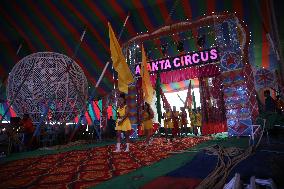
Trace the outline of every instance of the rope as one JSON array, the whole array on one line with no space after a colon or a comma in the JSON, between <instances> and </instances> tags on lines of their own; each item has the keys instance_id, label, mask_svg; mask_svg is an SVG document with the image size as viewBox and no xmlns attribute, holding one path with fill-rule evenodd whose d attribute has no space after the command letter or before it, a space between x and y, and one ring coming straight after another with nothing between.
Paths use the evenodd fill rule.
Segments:
<instances>
[{"instance_id":1,"label":"rope","mask_svg":"<svg viewBox=\"0 0 284 189\"><path fill-rule=\"evenodd\" d=\"M239 148L233 147L227 148L221 147L217 145L212 146L205 149L207 154L212 155L216 155L218 156L218 160L217 164L215 168L199 185L196 189L218 189L223 188L228 177L232 169L242 161L254 153L259 145L263 135L264 131L264 129L263 128L259 139L256 145L254 146L250 146L245 150L243 150Z\"/></svg>"}]
</instances>

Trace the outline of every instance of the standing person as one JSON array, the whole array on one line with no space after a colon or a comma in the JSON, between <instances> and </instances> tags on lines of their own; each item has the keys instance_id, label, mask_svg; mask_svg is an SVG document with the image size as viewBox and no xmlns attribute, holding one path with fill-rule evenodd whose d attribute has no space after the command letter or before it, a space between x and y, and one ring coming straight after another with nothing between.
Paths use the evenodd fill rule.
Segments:
<instances>
[{"instance_id":1,"label":"standing person","mask_svg":"<svg viewBox=\"0 0 284 189\"><path fill-rule=\"evenodd\" d=\"M192 133L197 136L198 132L197 128L196 115L196 109L191 109L193 110L189 112L190 119L191 123Z\"/></svg>"},{"instance_id":2,"label":"standing person","mask_svg":"<svg viewBox=\"0 0 284 189\"><path fill-rule=\"evenodd\" d=\"M151 143L150 139L152 135L153 131L153 123L152 119L154 118L154 113L150 105L146 102L145 101L143 112L143 124L144 130L146 137L146 145L149 145Z\"/></svg>"},{"instance_id":3,"label":"standing person","mask_svg":"<svg viewBox=\"0 0 284 189\"><path fill-rule=\"evenodd\" d=\"M64 143L67 143L69 138L70 138L71 130L71 125L67 125L66 123L64 131L65 138Z\"/></svg>"},{"instance_id":4,"label":"standing person","mask_svg":"<svg viewBox=\"0 0 284 189\"><path fill-rule=\"evenodd\" d=\"M265 101L265 111L268 112L275 112L276 110L276 102L270 95L270 90L266 90L264 91Z\"/></svg>"},{"instance_id":5,"label":"standing person","mask_svg":"<svg viewBox=\"0 0 284 189\"><path fill-rule=\"evenodd\" d=\"M126 104L126 97L124 93L121 93L118 100L118 118L116 124L115 130L117 131L117 139L116 150L113 152L121 152L120 146L121 144L121 133L124 132L126 137L126 148L124 152L129 152L129 148L130 142L129 144L129 139L131 128L131 123L129 117L129 112L128 108Z\"/></svg>"},{"instance_id":6,"label":"standing person","mask_svg":"<svg viewBox=\"0 0 284 189\"><path fill-rule=\"evenodd\" d=\"M166 108L166 110L163 114L163 117L162 117L164 120L165 136L168 142L170 141L170 137L169 134L172 134L173 125L172 122L172 113L170 109L171 108Z\"/></svg>"},{"instance_id":7,"label":"standing person","mask_svg":"<svg viewBox=\"0 0 284 189\"><path fill-rule=\"evenodd\" d=\"M173 115L172 113L173 119L172 117L173 125L173 131L172 131L174 139L179 133L179 111L177 111L175 106L173 106Z\"/></svg>"},{"instance_id":8,"label":"standing person","mask_svg":"<svg viewBox=\"0 0 284 189\"><path fill-rule=\"evenodd\" d=\"M184 132L185 136L187 136L187 126L188 122L187 118L187 114L184 107L181 107L180 110L181 110L180 115L181 131L180 135L182 136Z\"/></svg>"},{"instance_id":9,"label":"standing person","mask_svg":"<svg viewBox=\"0 0 284 189\"><path fill-rule=\"evenodd\" d=\"M26 147L28 147L29 150L31 146L33 141L32 141L34 130L35 132L35 128L30 117L29 118L29 114L24 114L23 118L21 122L22 127L24 131L24 143Z\"/></svg>"},{"instance_id":10,"label":"standing person","mask_svg":"<svg viewBox=\"0 0 284 189\"><path fill-rule=\"evenodd\" d=\"M274 126L277 122L277 115L276 111L277 105L276 101L271 97L270 90L266 90L264 91L265 103L265 109L263 117L267 120L265 125L266 129L271 130L273 130Z\"/></svg>"},{"instance_id":11,"label":"standing person","mask_svg":"<svg viewBox=\"0 0 284 189\"><path fill-rule=\"evenodd\" d=\"M280 98L282 97L279 95L277 95L276 98L276 107L277 113L281 115L282 113L283 115L282 109L284 106L284 100Z\"/></svg>"},{"instance_id":12,"label":"standing person","mask_svg":"<svg viewBox=\"0 0 284 189\"><path fill-rule=\"evenodd\" d=\"M114 138L115 134L115 129L116 125L115 121L111 115L107 122L107 137L110 138Z\"/></svg>"},{"instance_id":13,"label":"standing person","mask_svg":"<svg viewBox=\"0 0 284 189\"><path fill-rule=\"evenodd\" d=\"M200 131L200 135L202 135L201 127L202 125L202 119L201 108L199 107L197 108L196 119L196 125L197 129L201 130Z\"/></svg>"},{"instance_id":14,"label":"standing person","mask_svg":"<svg viewBox=\"0 0 284 189\"><path fill-rule=\"evenodd\" d=\"M65 141L65 131L66 123L63 123L59 125L58 140L59 144L63 144Z\"/></svg>"}]
</instances>

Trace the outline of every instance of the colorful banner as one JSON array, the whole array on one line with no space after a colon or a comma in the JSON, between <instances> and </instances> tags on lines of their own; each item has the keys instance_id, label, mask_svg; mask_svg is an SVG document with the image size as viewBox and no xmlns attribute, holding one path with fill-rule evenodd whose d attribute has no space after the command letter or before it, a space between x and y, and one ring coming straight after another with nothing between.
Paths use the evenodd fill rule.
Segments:
<instances>
[{"instance_id":1,"label":"colorful banner","mask_svg":"<svg viewBox=\"0 0 284 189\"><path fill-rule=\"evenodd\" d=\"M155 73L160 69L161 72L169 71L174 70L185 68L193 66L201 65L216 62L220 61L219 60L219 54L217 48L213 48L205 50L196 52L192 52L190 53L185 55L181 55L174 57L152 61L148 63L147 64L147 68L149 72L154 73ZM140 75L141 66L142 65L138 64L135 69L135 73L136 75Z\"/></svg>"}]
</instances>

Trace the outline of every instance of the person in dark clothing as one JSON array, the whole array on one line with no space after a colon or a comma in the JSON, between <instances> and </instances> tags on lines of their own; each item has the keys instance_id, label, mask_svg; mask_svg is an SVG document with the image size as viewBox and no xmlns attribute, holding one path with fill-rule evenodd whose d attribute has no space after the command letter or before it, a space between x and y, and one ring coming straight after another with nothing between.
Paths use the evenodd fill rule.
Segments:
<instances>
[{"instance_id":1,"label":"person in dark clothing","mask_svg":"<svg viewBox=\"0 0 284 189\"><path fill-rule=\"evenodd\" d=\"M107 137L109 138L113 138L116 136L115 125L116 127L116 122L111 115L107 122Z\"/></svg>"},{"instance_id":2,"label":"person in dark clothing","mask_svg":"<svg viewBox=\"0 0 284 189\"><path fill-rule=\"evenodd\" d=\"M263 119L266 119L266 126L265 124L266 129L267 129L271 131L274 127L275 123L276 125L277 119L276 106L276 102L270 95L270 90L265 90L264 93L265 98L265 102L264 107L265 107L263 115L262 114Z\"/></svg>"},{"instance_id":3,"label":"person in dark clothing","mask_svg":"<svg viewBox=\"0 0 284 189\"><path fill-rule=\"evenodd\" d=\"M276 98L276 110L279 115L282 115L284 112L283 113L284 105L284 101L281 97L281 95L277 95Z\"/></svg>"},{"instance_id":4,"label":"person in dark clothing","mask_svg":"<svg viewBox=\"0 0 284 189\"><path fill-rule=\"evenodd\" d=\"M29 116L29 114L24 114L22 121L20 122L20 126L21 125L24 132L24 142L25 146L29 149L31 149L33 142L33 134L35 130L35 128L33 124L32 120Z\"/></svg>"},{"instance_id":5,"label":"person in dark clothing","mask_svg":"<svg viewBox=\"0 0 284 189\"><path fill-rule=\"evenodd\" d=\"M268 112L275 112L276 110L276 101L270 96L270 92L269 90L265 90L264 92L265 100L265 111Z\"/></svg>"}]
</instances>

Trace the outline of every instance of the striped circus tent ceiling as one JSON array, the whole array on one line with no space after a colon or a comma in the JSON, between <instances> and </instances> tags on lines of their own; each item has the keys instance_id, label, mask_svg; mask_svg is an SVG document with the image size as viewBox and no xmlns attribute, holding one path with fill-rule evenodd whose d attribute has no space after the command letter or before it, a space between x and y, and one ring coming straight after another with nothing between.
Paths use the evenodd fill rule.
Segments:
<instances>
[{"instance_id":1,"label":"striped circus tent ceiling","mask_svg":"<svg viewBox=\"0 0 284 189\"><path fill-rule=\"evenodd\" d=\"M252 33L251 60L254 65L268 67L275 66L275 59L265 36L266 32L270 32L269 11L265 8L269 0L258 0L260 1L246 0L159 0L155 1L147 0L111 0L77 1L73 0L67 1L43 0L42 1L28 0L17 1L15 0L1 0L0 5L0 73L1 85L0 98L5 100L5 86L6 78L17 61L30 54L41 51L53 51L72 57L85 27L86 29L86 34L82 43L74 59L83 69L89 81L90 91L95 85L99 78L105 64L110 59L107 21L111 23L115 32L118 35L122 29L124 21L129 13L130 16L121 36L120 42L125 43L131 38L139 34L154 30L166 24L189 20L194 20L203 15L208 15L212 13L235 12L237 16L247 24L249 29ZM113 72L109 66L97 92L100 95L104 95L113 89ZM145 44L146 51L152 52L149 54L151 59L162 58L157 50L155 51L155 43L150 41ZM173 55L177 52L172 35L159 40L160 44L169 43L169 52ZM195 48L187 41L184 45L185 49L189 51ZM189 36L191 33L181 33L178 38L182 40Z\"/></svg>"}]
</instances>

